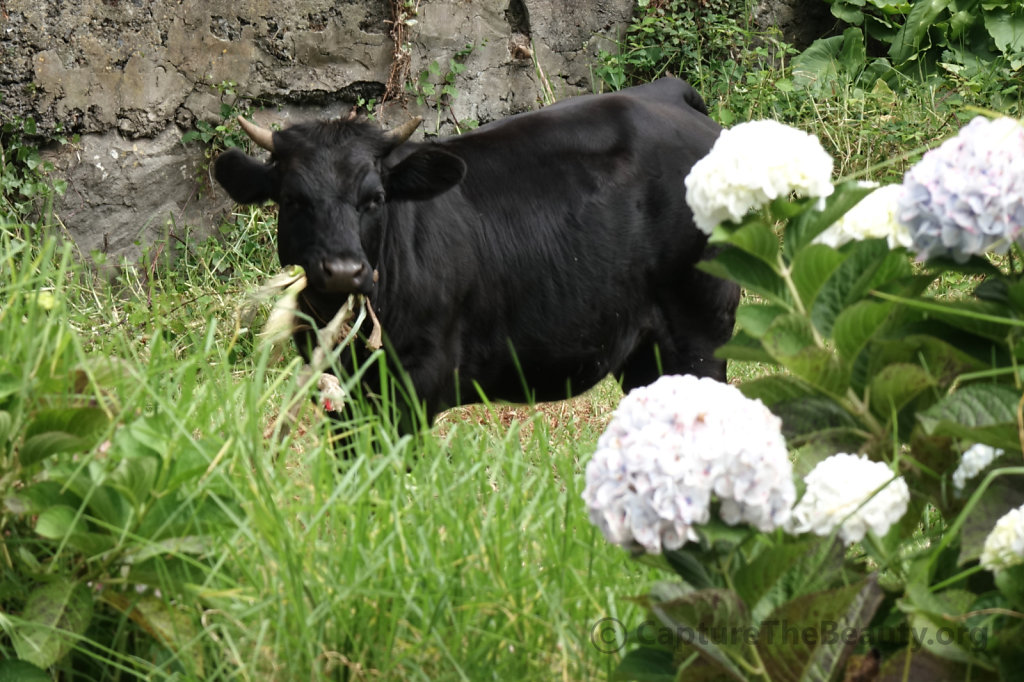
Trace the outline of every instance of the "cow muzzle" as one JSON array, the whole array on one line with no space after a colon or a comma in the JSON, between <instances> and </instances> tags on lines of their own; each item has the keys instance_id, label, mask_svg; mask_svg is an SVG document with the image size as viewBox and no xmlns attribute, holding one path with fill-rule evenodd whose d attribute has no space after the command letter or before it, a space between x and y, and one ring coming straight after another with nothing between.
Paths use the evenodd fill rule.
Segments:
<instances>
[{"instance_id":1,"label":"cow muzzle","mask_svg":"<svg viewBox=\"0 0 1024 682\"><path fill-rule=\"evenodd\" d=\"M345 294L358 293L368 293L372 285L372 273L369 267L359 260L338 258L326 258L320 264L323 277L322 282L322 288L325 293Z\"/></svg>"}]
</instances>

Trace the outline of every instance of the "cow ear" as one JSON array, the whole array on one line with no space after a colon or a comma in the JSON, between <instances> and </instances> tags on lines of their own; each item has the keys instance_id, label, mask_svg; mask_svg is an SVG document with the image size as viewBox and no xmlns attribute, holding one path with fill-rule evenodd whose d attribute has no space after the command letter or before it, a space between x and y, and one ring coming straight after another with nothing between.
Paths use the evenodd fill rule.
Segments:
<instances>
[{"instance_id":1,"label":"cow ear","mask_svg":"<svg viewBox=\"0 0 1024 682\"><path fill-rule=\"evenodd\" d=\"M386 190L389 199L402 200L426 200L442 194L462 181L467 169L465 162L456 155L433 146L427 146L416 150L393 167L387 175Z\"/></svg>"},{"instance_id":2,"label":"cow ear","mask_svg":"<svg viewBox=\"0 0 1024 682\"><path fill-rule=\"evenodd\" d=\"M274 170L271 166L250 157L237 149L231 149L218 156L214 163L214 178L238 204L248 204L259 203L274 198L273 179Z\"/></svg>"}]
</instances>

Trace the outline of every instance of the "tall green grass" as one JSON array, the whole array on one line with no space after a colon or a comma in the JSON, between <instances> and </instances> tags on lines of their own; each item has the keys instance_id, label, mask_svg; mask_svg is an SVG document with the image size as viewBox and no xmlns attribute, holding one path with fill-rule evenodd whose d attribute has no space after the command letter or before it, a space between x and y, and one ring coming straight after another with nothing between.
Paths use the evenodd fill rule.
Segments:
<instances>
[{"instance_id":1,"label":"tall green grass","mask_svg":"<svg viewBox=\"0 0 1024 682\"><path fill-rule=\"evenodd\" d=\"M601 618L640 619L629 597L643 592L652 576L595 532L581 503L582 470L618 392L612 383L570 404L514 411L498 406L465 409L446 414L428 438L395 438L385 424L373 434L362 429L361 457L347 462L336 458L322 414L310 403L311 382L301 383L298 360L253 338L261 317L238 322L239 283L218 278L213 267L142 275L129 267L123 280L136 296L94 278L51 240L3 238L3 397L0 408L14 415L0 493L8 501L48 480L72 481L76 497L62 498L104 543L90 547L77 524L41 538L36 515L5 509L0 657L12 659L29 592L60 577L85 586L92 596L91 621L79 631L61 622L73 645L52 669L64 679L297 679L592 679L612 669L616 660L591 646L591 627ZM81 409L89 404L107 415L90 447L52 454L40 467L18 464L33 422L40 414ZM158 471L129 498L124 468L151 455ZM124 496L135 516L116 523L95 504L100 495ZM231 241L194 245L192 255L207 264L234 250ZM224 303L199 317L180 301L192 297ZM171 283L181 291L174 308L153 309L153 324L143 322L139 306L170 305ZM240 229L265 230L267 225L241 221Z\"/></svg>"}]
</instances>

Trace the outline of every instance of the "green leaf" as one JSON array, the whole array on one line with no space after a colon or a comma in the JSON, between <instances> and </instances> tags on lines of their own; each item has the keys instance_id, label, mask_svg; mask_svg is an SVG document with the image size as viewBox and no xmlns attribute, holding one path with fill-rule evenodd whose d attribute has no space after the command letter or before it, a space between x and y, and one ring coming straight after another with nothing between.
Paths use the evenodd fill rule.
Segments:
<instances>
[{"instance_id":1,"label":"green leaf","mask_svg":"<svg viewBox=\"0 0 1024 682\"><path fill-rule=\"evenodd\" d=\"M920 646L939 657L963 663L975 662L978 658L970 649L970 630L961 616L969 611L976 599L976 595L968 590L952 589L936 593L931 592L928 585L908 580L904 597L898 601L899 608L907 614L911 629L916 641Z\"/></svg>"},{"instance_id":2,"label":"green leaf","mask_svg":"<svg viewBox=\"0 0 1024 682\"><path fill-rule=\"evenodd\" d=\"M779 315L765 332L762 341L764 348L771 356L794 374L825 393L836 395L843 393L848 385L849 374L843 368L832 352L818 346L810 320L799 314Z\"/></svg>"},{"instance_id":3,"label":"green leaf","mask_svg":"<svg viewBox=\"0 0 1024 682\"><path fill-rule=\"evenodd\" d=\"M28 467L56 454L71 452L81 452L87 450L89 446L84 439L64 432L48 432L39 434L26 438L19 451L19 461L23 467Z\"/></svg>"},{"instance_id":4,"label":"green leaf","mask_svg":"<svg viewBox=\"0 0 1024 682\"><path fill-rule=\"evenodd\" d=\"M750 626L749 617L746 607L737 594L729 590L712 588L693 592L672 601L652 603L651 610L662 624L699 652L709 662L716 664L724 673L741 682L747 679L731 658L744 656L745 643L729 634L744 630Z\"/></svg>"},{"instance_id":5,"label":"green leaf","mask_svg":"<svg viewBox=\"0 0 1024 682\"><path fill-rule=\"evenodd\" d=\"M869 385L870 409L878 416L886 420L903 407L922 392L932 388L936 385L935 379L924 369L918 365L906 363L894 363L885 367L873 377Z\"/></svg>"},{"instance_id":6,"label":"green leaf","mask_svg":"<svg viewBox=\"0 0 1024 682\"><path fill-rule=\"evenodd\" d=\"M815 336L809 320L805 317L795 313L777 316L763 335L762 341L766 350L775 358L781 362L786 359L794 357L807 348L815 346Z\"/></svg>"},{"instance_id":7,"label":"green leaf","mask_svg":"<svg viewBox=\"0 0 1024 682\"><path fill-rule=\"evenodd\" d=\"M734 281L750 291L772 301L786 306L789 302L789 296L784 282L771 268L758 258L736 247L727 247L722 249L710 259L699 262L696 266L703 271L723 279Z\"/></svg>"},{"instance_id":8,"label":"green leaf","mask_svg":"<svg viewBox=\"0 0 1024 682\"><path fill-rule=\"evenodd\" d=\"M842 311L860 300L867 291L875 273L884 261L889 250L884 240L867 240L851 243L847 257L821 287L811 310L811 318L816 328L825 336L831 336L835 320Z\"/></svg>"},{"instance_id":9,"label":"green leaf","mask_svg":"<svg viewBox=\"0 0 1024 682\"><path fill-rule=\"evenodd\" d=\"M9 412L0 409L0 452L3 452L3 447L7 442L11 436L11 432L13 421L13 419Z\"/></svg>"},{"instance_id":10,"label":"green leaf","mask_svg":"<svg viewBox=\"0 0 1024 682\"><path fill-rule=\"evenodd\" d=\"M161 467L161 462L156 456L142 455L121 460L108 479L108 484L127 497L129 502L136 507L147 501L154 490Z\"/></svg>"},{"instance_id":11,"label":"green leaf","mask_svg":"<svg viewBox=\"0 0 1024 682\"><path fill-rule=\"evenodd\" d=\"M810 244L799 251L793 261L791 269L791 277L805 309L810 310L814 301L821 287L839 266L845 257L834 249L824 244Z\"/></svg>"},{"instance_id":12,"label":"green leaf","mask_svg":"<svg viewBox=\"0 0 1024 682\"><path fill-rule=\"evenodd\" d=\"M9 659L0 661L0 682L52 682L50 675L38 667L26 661L14 659Z\"/></svg>"},{"instance_id":13,"label":"green leaf","mask_svg":"<svg viewBox=\"0 0 1024 682\"><path fill-rule=\"evenodd\" d=\"M800 438L805 440L813 436L820 440L830 439L850 441L863 426L851 413L834 400L825 396L815 396L773 405L770 410L783 421L783 434L788 439Z\"/></svg>"},{"instance_id":14,"label":"green leaf","mask_svg":"<svg viewBox=\"0 0 1024 682\"><path fill-rule=\"evenodd\" d=\"M964 386L916 416L927 434L939 436L946 435L960 438L973 442L980 442L1012 452L1020 450L1021 446L1018 433L1017 410L1022 398L1021 394L1012 387L999 384L978 383Z\"/></svg>"},{"instance_id":15,"label":"green leaf","mask_svg":"<svg viewBox=\"0 0 1024 682\"><path fill-rule=\"evenodd\" d=\"M659 682L673 682L676 678L676 667L671 651L647 647L642 647L628 652L622 659L610 679L614 681Z\"/></svg>"},{"instance_id":16,"label":"green leaf","mask_svg":"<svg viewBox=\"0 0 1024 682\"><path fill-rule=\"evenodd\" d=\"M837 350L842 358L848 362L853 362L861 351L878 329L882 326L892 309L893 304L868 300L862 300L849 307L842 310L836 318L832 331L832 336Z\"/></svg>"},{"instance_id":17,"label":"green leaf","mask_svg":"<svg viewBox=\"0 0 1024 682\"><path fill-rule=\"evenodd\" d=\"M84 452L92 448L109 421L105 413L97 408L79 408L62 410L48 410L40 412L25 428L25 439L19 452L19 460L22 466L29 466L56 454L72 452Z\"/></svg>"},{"instance_id":18,"label":"green leaf","mask_svg":"<svg viewBox=\"0 0 1024 682\"><path fill-rule=\"evenodd\" d=\"M818 202L808 203L807 209L786 225L783 238L783 248L785 256L791 260L816 237L835 222L873 190L851 181L836 185L832 194L824 200L824 207L820 212L814 207Z\"/></svg>"},{"instance_id":19,"label":"green leaf","mask_svg":"<svg viewBox=\"0 0 1024 682\"><path fill-rule=\"evenodd\" d=\"M857 644L860 632L868 625L884 596L873 576L858 583L827 591L814 593L787 602L762 623L758 649L770 680L826 681L841 678L846 660Z\"/></svg>"},{"instance_id":20,"label":"green leaf","mask_svg":"<svg viewBox=\"0 0 1024 682\"><path fill-rule=\"evenodd\" d=\"M1014 69L1018 69L1022 66L1019 62L1022 58L1020 53L1024 52L1024 8L1019 6L1013 11L1002 9L993 9L983 13L984 26L995 42L997 48L1005 55L1009 57L1016 54Z\"/></svg>"},{"instance_id":21,"label":"green leaf","mask_svg":"<svg viewBox=\"0 0 1024 682\"><path fill-rule=\"evenodd\" d=\"M179 653L186 648L190 648L190 656L196 656L200 650L193 646L197 635L196 623L183 609L150 595L137 596L118 591L107 589L102 592L102 600L126 615L162 644L175 653ZM199 671L203 670L203 660L195 657L194 662Z\"/></svg>"},{"instance_id":22,"label":"green leaf","mask_svg":"<svg viewBox=\"0 0 1024 682\"><path fill-rule=\"evenodd\" d=\"M911 4L911 10L907 17L905 22L893 41L888 52L889 56L896 65L901 65L906 62L917 57L923 40L939 15L947 8L952 0L917 0Z\"/></svg>"},{"instance_id":23,"label":"green leaf","mask_svg":"<svg viewBox=\"0 0 1024 682\"><path fill-rule=\"evenodd\" d=\"M723 359L743 361L774 363L774 359L765 351L760 341L750 336L744 330L737 331L732 339L716 349L714 354L716 358Z\"/></svg>"},{"instance_id":24,"label":"green leaf","mask_svg":"<svg viewBox=\"0 0 1024 682\"><path fill-rule=\"evenodd\" d=\"M669 564L682 580L697 590L709 588L714 585L702 563L693 552L685 549L667 550L663 554Z\"/></svg>"},{"instance_id":25,"label":"green leaf","mask_svg":"<svg viewBox=\"0 0 1024 682\"><path fill-rule=\"evenodd\" d=\"M785 375L770 375L741 383L739 387L742 393L748 398L759 400L774 411L773 405L791 402L818 396L819 394L813 387L796 377Z\"/></svg>"},{"instance_id":26,"label":"green leaf","mask_svg":"<svg viewBox=\"0 0 1024 682\"><path fill-rule=\"evenodd\" d=\"M19 658L42 668L48 668L62 659L71 649L76 641L86 630L92 618L93 604L92 594L86 586L76 582L60 579L37 587L29 594L22 617L23 623L12 635L12 642Z\"/></svg>"},{"instance_id":27,"label":"green leaf","mask_svg":"<svg viewBox=\"0 0 1024 682\"><path fill-rule=\"evenodd\" d=\"M1024 564L1017 565L1004 569L995 574L995 582L996 586L1000 592L1010 603L1017 611L1024 612Z\"/></svg>"},{"instance_id":28,"label":"green leaf","mask_svg":"<svg viewBox=\"0 0 1024 682\"><path fill-rule=\"evenodd\" d=\"M779 580L790 571L799 560L813 552L812 545L817 543L811 539L794 543L777 544L764 550L752 560L741 565L733 577L733 586L745 604L750 605L752 623L759 623L780 604L769 596Z\"/></svg>"},{"instance_id":29,"label":"green leaf","mask_svg":"<svg viewBox=\"0 0 1024 682\"><path fill-rule=\"evenodd\" d=\"M78 530L84 525L78 515L77 510L64 505L57 505L47 509L37 517L35 531L42 537L53 540L60 540Z\"/></svg>"},{"instance_id":30,"label":"green leaf","mask_svg":"<svg viewBox=\"0 0 1024 682\"><path fill-rule=\"evenodd\" d=\"M741 304L735 312L736 322L740 328L756 340L762 338L765 332L776 318L783 314L789 313L787 309L776 305L750 304Z\"/></svg>"},{"instance_id":31,"label":"green leaf","mask_svg":"<svg viewBox=\"0 0 1024 682\"><path fill-rule=\"evenodd\" d=\"M759 219L753 220L748 219L738 229L732 230L721 227L713 234L710 243L728 243L755 257L770 268L773 272L778 273L779 259L779 241L771 226Z\"/></svg>"},{"instance_id":32,"label":"green leaf","mask_svg":"<svg viewBox=\"0 0 1024 682\"><path fill-rule=\"evenodd\" d=\"M818 88L836 79L839 73L838 56L842 48L843 36L834 36L827 38L820 38L816 40L800 54L792 58L792 77L794 86L799 89Z\"/></svg>"}]
</instances>

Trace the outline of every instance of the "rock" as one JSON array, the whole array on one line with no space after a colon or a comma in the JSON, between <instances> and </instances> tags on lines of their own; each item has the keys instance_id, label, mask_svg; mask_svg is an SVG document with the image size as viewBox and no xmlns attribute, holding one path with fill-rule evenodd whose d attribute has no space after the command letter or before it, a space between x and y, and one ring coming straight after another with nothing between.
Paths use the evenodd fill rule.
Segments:
<instances>
[{"instance_id":1,"label":"rock","mask_svg":"<svg viewBox=\"0 0 1024 682\"><path fill-rule=\"evenodd\" d=\"M32 117L44 139L58 130L81 135L79 142L51 153L59 172L65 173L70 187L54 207L84 255L98 250L114 261L136 258L144 246L166 237L169 223L181 232L186 224L208 233L221 217L228 201L202 175L206 160L200 144L181 145L181 135L201 121L213 126L222 122L222 107L254 105L263 123L345 113L354 105L384 98L397 46L393 45L390 7L401 0L255 0L241 4L235 0L5 0L0 28L0 118ZM455 93L389 100L377 115L388 126L418 113L426 118L425 133L449 134L471 121L484 122L537 107L547 101L590 90L590 66L598 45L618 39L632 14L633 0L433 0L421 3L399 51L408 55L409 76L414 84L425 71L435 84L450 74Z\"/></svg>"}]
</instances>

